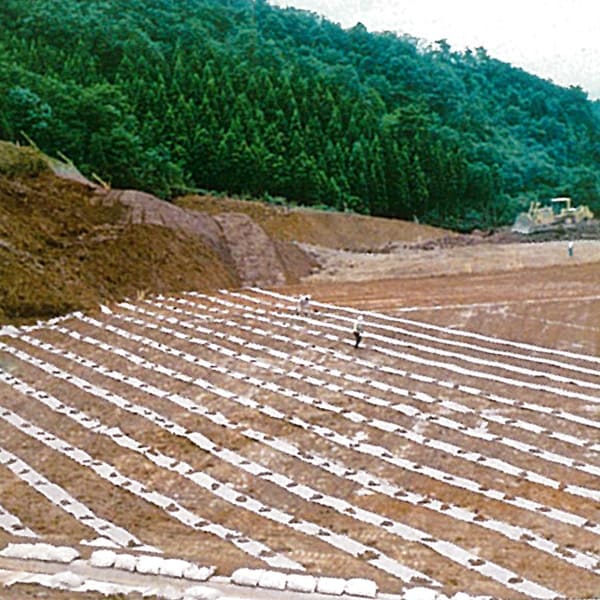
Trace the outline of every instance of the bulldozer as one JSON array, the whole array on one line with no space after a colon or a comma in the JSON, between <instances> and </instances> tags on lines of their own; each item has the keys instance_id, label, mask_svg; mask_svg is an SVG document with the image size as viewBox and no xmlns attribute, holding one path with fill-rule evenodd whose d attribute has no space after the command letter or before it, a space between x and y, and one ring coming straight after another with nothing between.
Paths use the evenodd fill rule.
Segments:
<instances>
[{"instance_id":1,"label":"bulldozer","mask_svg":"<svg viewBox=\"0 0 600 600\"><path fill-rule=\"evenodd\" d=\"M572 199L569 197L557 197L550 200L550 205L543 206L539 201L531 201L528 212L523 212L518 215L512 228L512 231L525 234L551 229L558 226L575 225L584 221L593 219L593 214L587 205L572 206Z\"/></svg>"}]
</instances>

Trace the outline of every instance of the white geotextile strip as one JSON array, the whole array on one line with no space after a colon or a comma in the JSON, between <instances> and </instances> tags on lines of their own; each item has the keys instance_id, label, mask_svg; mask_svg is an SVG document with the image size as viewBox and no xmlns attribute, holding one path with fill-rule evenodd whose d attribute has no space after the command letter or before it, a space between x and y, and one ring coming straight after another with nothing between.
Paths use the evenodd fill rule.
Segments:
<instances>
[{"instance_id":1,"label":"white geotextile strip","mask_svg":"<svg viewBox=\"0 0 600 600\"><path fill-rule=\"evenodd\" d=\"M10 512L0 504L0 528L13 535L31 538L37 538L40 536L24 525L18 517Z\"/></svg>"},{"instance_id":2,"label":"white geotextile strip","mask_svg":"<svg viewBox=\"0 0 600 600\"><path fill-rule=\"evenodd\" d=\"M401 499L415 506L427 507L439 513L493 530L513 540L523 541L535 548L546 552L562 560L587 568L592 568L600 558L573 551L567 553L556 544L524 528L512 526L493 519L484 519L477 513L452 505L444 504L417 494L408 493ZM0 373L0 378L20 392L35 398L50 408L75 420L87 428L95 430L98 424L71 407L66 406L44 392L37 391L14 377ZM116 403L120 407L152 420L162 427L175 432L168 427L164 418L146 409L132 409L127 401ZM329 466L334 462L322 460L317 465L338 476L343 476L348 471L348 467L340 465L335 469ZM274 445L266 434L249 430L244 435L268 445ZM378 491L395 498L401 490L383 481ZM293 448L285 445L275 448L312 464L317 464L309 461L299 451L291 452L286 448ZM227 422L226 418L214 414L213 420L217 417L218 424L233 429L237 429L235 424ZM377 478L372 475L364 474L357 477L370 482ZM185 431L178 434L190 438L189 434ZM115 398L113 394L110 401L115 403ZM111 428L110 433L114 435L115 430ZM356 476L349 479L356 480ZM121 431L118 437L123 436ZM88 384L86 391L90 389Z\"/></svg>"},{"instance_id":3,"label":"white geotextile strip","mask_svg":"<svg viewBox=\"0 0 600 600\"><path fill-rule=\"evenodd\" d=\"M511 531L510 526L506 526L491 519L490 524L490 528L501 529L503 526L507 527L512 534L512 539L516 539L521 536L528 542L532 541L534 546L539 549L544 548L556 557L579 566L585 566L589 568L595 567L600 557L593 555L588 555L576 552L571 556L571 550L567 551L559 548L556 544L538 536L532 532L521 528L515 528ZM147 325L149 329L156 329L172 335L181 339L189 340L191 336L166 328L138 319L121 315L113 315L113 317L125 320L141 326ZM102 325L111 331L112 326L108 325L104 325L96 321L83 318L84 320L98 326ZM178 350L177 357L187 360L186 354ZM281 358L294 358L283 353L277 353L282 355ZM380 398L379 403L384 405L388 402ZM174 318L166 318L169 322L174 323ZM423 500L421 497L417 503L423 505ZM146 314L150 311L139 310ZM256 365L258 361L253 361L252 364ZM143 340L136 338L137 342ZM246 343L246 347L252 344ZM477 515L479 519L482 516Z\"/></svg>"},{"instance_id":4,"label":"white geotextile strip","mask_svg":"<svg viewBox=\"0 0 600 600\"><path fill-rule=\"evenodd\" d=\"M504 406L509 406L600 430L600 421L595 420L559 409L489 393L474 387L428 377L386 365L377 365L371 361L338 351L313 345L302 340L283 335L272 330L265 330L229 320L186 310L165 302L146 300L147 304L194 319L222 324L260 336L306 348L325 356L329 356L370 369L405 378L425 381L430 384L445 388L455 388L462 393L485 399ZM527 421L483 413L478 415L483 419L530 431L574 445L600 451L600 445L581 437L571 436L560 431L548 430ZM318 331L311 331L299 325L291 325L287 322L269 318L264 311L245 305L235 304L218 298L206 297L209 301L244 310L243 317L295 332L308 333L318 335ZM179 325L190 329L211 331L194 323L178 320L122 302L121 306L152 317L157 320ZM347 379L357 381L353 375L296 357L290 359L299 364L311 364L312 368L337 377L342 376ZM385 392L394 390L401 395L409 395L409 389L400 388L369 379L363 378L358 382ZM215 314L213 307L179 298L170 300L176 304L182 304ZM453 401L440 401L445 407L454 412L467 412L472 409ZM247 348L257 348L258 344L244 340L240 341ZM428 394L420 393L414 399L432 399ZM219 315L227 315L231 312L228 308L218 309ZM212 335L222 338L228 337L221 332L212 330ZM270 354L275 356L279 353L271 348Z\"/></svg>"},{"instance_id":5,"label":"white geotextile strip","mask_svg":"<svg viewBox=\"0 0 600 600\"><path fill-rule=\"evenodd\" d=\"M505 345L543 354L551 354L567 358L600 364L600 358L595 356L571 352L507 339L488 336L473 332L440 326L435 324L401 318L373 311L365 311L353 308L313 301L314 305L347 312L355 316L359 314L370 314L379 319L394 322L398 322L428 330L437 331L459 337L463 337L480 340L494 344ZM253 292L293 303L296 299L292 296L282 294L269 290L252 287ZM595 296L590 299L598 300L600 296ZM581 300L581 298L572 298L572 300ZM227 289L221 291L227 293Z\"/></svg>"},{"instance_id":6,"label":"white geotextile strip","mask_svg":"<svg viewBox=\"0 0 600 600\"><path fill-rule=\"evenodd\" d=\"M370 344L370 349L385 355L430 367L442 369L461 375L468 376L531 390L546 392L572 399L582 400L587 402L600 403L600 397L581 393L554 386L531 382L465 368L453 363L423 358L417 355L389 349L388 347ZM342 326L323 320L297 316L289 314L289 307L281 304L274 307L285 309L285 313L273 313L294 320L300 320L320 328L348 334L349 330L348 325ZM369 339L377 340L393 346L407 346L408 344L395 338L369 333ZM429 352L435 355L442 356L453 354L434 348L418 347L424 352ZM463 361L475 364L485 364L486 361L464 355L457 355ZM551 377L545 372L523 369L530 377ZM240 297L250 301L261 303L254 298L245 294L231 293L233 297ZM569 383L574 380L567 378L563 383ZM585 387L593 386L595 390L597 384L590 384ZM344 320L353 321L349 318ZM332 313L331 317L336 318Z\"/></svg>"},{"instance_id":7,"label":"white geotextile strip","mask_svg":"<svg viewBox=\"0 0 600 600\"><path fill-rule=\"evenodd\" d=\"M497 442L519 451L532 454L541 459L579 470L591 475L600 476L600 467L567 457L521 441L493 434L479 428L472 428L449 418L419 411L412 406L346 389L327 381L293 373L302 380L312 385L329 389L379 407L386 407L412 418L435 422L439 426L451 429L465 435L486 441ZM438 403L451 411L463 414L469 413L486 420L502 424L510 424L540 434L545 428L524 421L478 411L452 401L439 400L421 392L411 395L407 389L385 384L381 386L370 380L365 384L382 391L426 403ZM319 364L268 348L241 338L224 335L219 336L216 331L203 327L194 326L184 321L180 321L176 324L185 328L194 329L212 337L222 337L227 340L303 367L352 382L356 378L350 374L340 372L334 373ZM170 328L158 326L141 319L115 314L114 318L152 329L183 339L191 343L214 348L216 345L194 336L188 336ZM236 358L280 375L290 375L290 373L272 364L240 352ZM588 451L598 451L600 445L574 436L554 436L579 447L585 446ZM110 326L95 320L79 317L98 327L105 327L110 330ZM140 312L154 316L151 312L140 309ZM216 350L222 352L222 347Z\"/></svg>"},{"instance_id":8,"label":"white geotextile strip","mask_svg":"<svg viewBox=\"0 0 600 600\"><path fill-rule=\"evenodd\" d=\"M304 569L299 563L274 552L264 544L250 539L245 535L214 523L210 523L187 509L170 497L155 491L150 491L138 481L124 476L112 466L102 461L93 459L83 450L75 448L52 434L35 426L11 411L0 409L1 418L24 433L82 465L91 469L101 477L113 485L144 499L165 511L171 517L194 529L213 534L232 543L246 553L259 558L274 568ZM98 432L103 433L130 450L145 451L144 455L149 458L153 455L148 452L148 448L129 438L117 428L106 428L93 419L92 424ZM155 453L158 463L165 467L172 463L174 459ZM192 468L182 464L179 469ZM109 538L109 534L103 534Z\"/></svg>"},{"instance_id":9,"label":"white geotextile strip","mask_svg":"<svg viewBox=\"0 0 600 600\"><path fill-rule=\"evenodd\" d=\"M516 589L537 597L553 597L556 593L533 582L522 579L513 572L490 562L483 561L469 552L449 542L432 538L426 533L354 506L341 499L322 494L313 489L299 485L285 476L264 471L264 467L233 453L222 450L218 456L255 475L260 476L299 496L325 505L341 513L377 526L387 522L386 531L411 541L423 544L435 551L467 568L474 570L497 581L510 588ZM138 356L95 339L89 336L83 336L62 327L55 327L56 330L129 359L134 363L162 373L166 368L148 361ZM138 336L121 329L121 335L142 343ZM183 374L168 369L166 374L182 380ZM54 350L50 344L39 343L39 346L50 352ZM57 351L64 357L75 358L74 353ZM199 433L188 437L198 445ZM329 543L336 540L329 537L333 534L329 531L325 540ZM145 385L143 390L149 393L154 386ZM185 357L186 353L174 351L179 358ZM414 577L422 577L413 572L409 577L409 581ZM171 423L168 430L173 431L176 425ZM164 397L164 392L158 388L160 397ZM115 333L118 328L107 326ZM182 427L181 435L187 435ZM244 504L244 508L249 508L249 504ZM372 562L381 562L380 558ZM119 380L126 382L122 376ZM211 450L210 446L202 448ZM406 580L404 576L395 574ZM30 341L27 335L25 341ZM379 563L379 569L384 567ZM146 408L145 413L150 413Z\"/></svg>"},{"instance_id":10,"label":"white geotextile strip","mask_svg":"<svg viewBox=\"0 0 600 600\"><path fill-rule=\"evenodd\" d=\"M122 547L133 546L142 546L141 542L129 532L107 520L100 518L85 505L73 497L61 487L51 482L15 455L7 450L0 448L0 463L7 467L20 479L24 481L50 501L54 505L72 516L83 525L93 530L101 536L108 539ZM4 418L10 412L0 407L0 417ZM65 442L64 447L69 446Z\"/></svg>"},{"instance_id":11,"label":"white geotextile strip","mask_svg":"<svg viewBox=\"0 0 600 600\"><path fill-rule=\"evenodd\" d=\"M497 458L491 458L474 451L469 451L459 446L408 430L388 421L367 417L354 411L348 412L335 405L295 391L280 385L269 383L256 377L249 377L243 373L211 365L195 356L175 349L140 335L130 333L117 327L80 315L81 320L100 326L113 333L151 347L162 352L176 356L193 364L204 366L259 387L269 386L272 391L306 404L313 405L319 409L338 414L356 423L365 423L386 432L451 455L455 457L551 488L555 490L562 489L568 493L596 501L600 501L600 490L572 484L564 485L560 481L520 467ZM194 378L164 366L153 363L139 356L89 337L83 336L64 327L54 326L56 330L75 338L100 347L104 344L104 349L117 354L142 367L162 373L194 385ZM572 466L576 461L546 452L544 458ZM191 338L186 341L197 339L202 344L218 352L223 348L219 345L195 338ZM272 372L284 376L292 376L292 372L273 366ZM495 437L488 433L472 430L479 439L488 435L493 442ZM227 354L244 361L242 354L227 349ZM414 417L420 412L413 407L408 406L408 416ZM352 396L361 400L367 400L367 395L354 392ZM522 451L526 445L515 442L509 445ZM589 472L594 470L594 466L583 463L582 470ZM438 417L435 422L448 426L449 418L445 421ZM298 380L306 380L300 373L293 373ZM532 446L536 451L535 456L542 456L542 451L536 447ZM455 430L460 431L460 425L456 424ZM39 343L33 338L32 344ZM252 357L245 356L246 362ZM29 341L26 335L23 340Z\"/></svg>"},{"instance_id":12,"label":"white geotextile strip","mask_svg":"<svg viewBox=\"0 0 600 600\"><path fill-rule=\"evenodd\" d=\"M316 428L296 417L288 417L276 409L261 404L247 397L237 395L200 378L174 377L201 387L206 391L254 409L270 417L286 420L290 423L324 436L331 441L336 440L347 447L362 452L364 447L370 456L377 456L405 470L413 471L449 485L455 485L463 489L531 511L541 514L548 518L577 527L585 527L588 531L600 535L600 526L579 515L539 503L522 497L509 495L501 491L482 487L479 483L463 477L455 476L439 470L407 461L401 457L391 455L389 450L378 446L358 444L344 435L327 428ZM171 394L168 399L187 409L210 417L210 413L179 394ZM194 363L224 374L235 376L234 372L198 358ZM263 389L278 392L280 387L272 382L262 385ZM255 384L260 381L253 377L242 376L243 381ZM291 397L297 399L298 395L293 391ZM140 362L147 362L143 358Z\"/></svg>"},{"instance_id":13,"label":"white geotextile strip","mask_svg":"<svg viewBox=\"0 0 600 600\"><path fill-rule=\"evenodd\" d=\"M297 518L281 510L266 505L202 472L196 472L186 463L164 455L154 449L150 451L115 427L95 426L94 431L111 437L117 444L141 453L160 467L175 471L225 501L263 517L277 522L306 535L318 537L322 541L356 557L366 553L375 554L376 558L366 560L369 564L405 581L421 580L433 584L440 585L429 577L394 560L370 546L311 522ZM252 474L267 480L305 499L314 496L318 492L306 486L296 488L295 482L287 477L269 472L266 468L214 443L199 432L188 433L187 429L144 407L138 407L119 397L47 363L43 365L39 358L30 363L97 396L110 401L153 422L173 434L186 438L197 446L219 458ZM403 532L407 539L416 538L418 534L407 527ZM20 426L16 415L10 415L12 425ZM154 386L144 386L144 392L152 393ZM304 569L298 564L292 567L288 564L285 568ZM25 359L24 352L18 351L17 357ZM381 517L373 516L369 522L374 520L381 521ZM25 427L21 424L27 434L31 431L31 427ZM119 380L131 385L125 376ZM85 424L87 419L81 418L81 424ZM71 411L67 410L67 416L71 416ZM160 397L165 397L160 391Z\"/></svg>"}]
</instances>

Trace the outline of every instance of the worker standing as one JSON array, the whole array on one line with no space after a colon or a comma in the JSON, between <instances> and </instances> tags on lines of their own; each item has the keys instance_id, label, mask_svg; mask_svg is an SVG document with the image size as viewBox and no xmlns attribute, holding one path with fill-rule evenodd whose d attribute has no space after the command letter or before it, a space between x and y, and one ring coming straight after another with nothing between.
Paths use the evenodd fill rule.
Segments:
<instances>
[{"instance_id":1,"label":"worker standing","mask_svg":"<svg viewBox=\"0 0 600 600\"><path fill-rule=\"evenodd\" d=\"M299 315L304 316L308 315L309 311L309 307L311 296L309 295L300 295L298 299L297 307L297 311Z\"/></svg>"},{"instance_id":2,"label":"worker standing","mask_svg":"<svg viewBox=\"0 0 600 600\"><path fill-rule=\"evenodd\" d=\"M568 253L569 257L572 257L574 252L574 245L573 241L569 241L568 246Z\"/></svg>"},{"instance_id":3,"label":"worker standing","mask_svg":"<svg viewBox=\"0 0 600 600\"><path fill-rule=\"evenodd\" d=\"M358 316L354 323L353 328L353 334L355 338L355 348L358 348L360 343L362 339L363 329L363 319L362 315L358 315Z\"/></svg>"}]
</instances>

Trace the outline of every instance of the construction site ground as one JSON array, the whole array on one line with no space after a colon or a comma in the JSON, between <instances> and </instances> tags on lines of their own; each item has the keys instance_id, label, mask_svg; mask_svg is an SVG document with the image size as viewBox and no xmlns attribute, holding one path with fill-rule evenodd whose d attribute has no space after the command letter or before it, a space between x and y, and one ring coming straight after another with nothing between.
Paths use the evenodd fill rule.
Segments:
<instances>
[{"instance_id":1,"label":"construction site ground","mask_svg":"<svg viewBox=\"0 0 600 600\"><path fill-rule=\"evenodd\" d=\"M499 246L481 251L470 267L460 249L447 249L429 264L428 258L384 257L392 271L372 269L373 257L354 255L351 266L339 258L336 277L325 271L297 285L276 288L286 299L243 289L240 296L216 292L203 297L177 295L165 301L150 298L48 326L42 325L25 335L3 336L0 359L4 372L111 427L117 427L155 453L161 453L236 490L238 506L165 466L161 466L41 404L9 382L2 382L2 406L132 478L182 504L202 521L222 524L264 543L274 555L286 555L309 573L374 579L382 592L395 593L428 580L407 582L372 564L382 554L442 584L447 595L461 591L501 598L520 598L519 581L532 581L565 597L595 597L600 589L598 567L579 567L560 556L600 556L598 476L577 468L579 464L600 467L600 454L588 445L578 446L555 437L555 431L594 443L600 410L586 395L599 399L598 354L600 338L597 245L591 242L576 245L575 256L569 257L564 245ZM18 428L3 417L0 423L2 447L114 523L167 554L214 565L225 577L241 566L264 567L263 556L249 557L229 542L182 524L162 509L121 488L31 435L31 426ZM3 465L0 504L43 538L75 546L95 533L45 499ZM169 428L101 399L72 376L180 424L188 432L200 431L217 445L216 452L201 449ZM430 541L445 539L473 555L464 566L423 544L389 531L391 523L402 523L428 534ZM243 507L249 498L325 530L313 537ZM484 522L495 520L524 528L523 540L511 540L467 518L467 522L443 514L443 505L461 507ZM476 482L484 490L499 490L509 501L491 498L419 473L419 464ZM522 472L510 474L431 446L433 439L517 466ZM338 498L379 517L380 523L370 524L318 502L319 496ZM353 314L326 304L363 310L366 326L363 346L354 350L350 333ZM352 472L365 472L399 490L397 499L352 480ZM254 476L218 456L225 448L264 468L265 476ZM344 534L365 546L357 556L330 545L326 530ZM514 575L511 585L478 573L478 560L504 566ZM347 444L373 443L409 463L405 469ZM472 436L479 429L538 448L528 452ZM209 412L200 414L144 389L144 385L182 396ZM309 462L312 454L347 467L348 479ZM300 293L313 295L308 317L297 316L294 298ZM586 526L574 526L546 516L558 510L577 515ZM538 536L557 548L555 556L532 548L527 536ZM268 443L278 439L295 446L302 455L291 457ZM292 483L314 489L314 500L294 496ZM444 416L460 423L471 435L435 422ZM537 509L516 508L510 499L518 497L540 504ZM226 400L197 379L234 393L236 399ZM381 432L374 420L393 422L399 431ZM384 398L386 405L371 404L355 393ZM222 427L209 418L222 413L233 427ZM539 456L541 451L564 457L566 465ZM532 472L561 484L557 487L535 481ZM518 426L523 420L539 427L539 434ZM394 409L397 403L414 407L415 415ZM566 413L591 420L586 425L564 417ZM281 473L289 483L271 481L268 474ZM344 418L346 412L362 413L364 421ZM194 364L194 358L207 361L221 371ZM367 271L369 266L377 279L351 275ZM505 419L484 424L481 414ZM281 419L265 414L265 407L281 412ZM240 435L249 430L262 432L265 438ZM572 493L579 486L589 491L589 498ZM404 493L417 494L421 501L406 502ZM541 406L540 414L523 407L523 403ZM0 530L1 543L16 539ZM460 332L474 333L491 339L464 337ZM349 443L329 438L335 430ZM299 402L296 395L310 397L315 403ZM320 402L337 406L340 412L319 406ZM453 402L467 408L452 413ZM435 399L424 405L421 393ZM113 372L134 379L114 379ZM428 263L436 274L426 275Z\"/></svg>"},{"instance_id":2,"label":"construction site ground","mask_svg":"<svg viewBox=\"0 0 600 600\"><path fill-rule=\"evenodd\" d=\"M136 199L113 193L102 206L111 215L118 200L131 208L121 228L131 240L144 239L158 261L132 285L118 269L103 291L86 286L83 302L60 305L85 310L52 320L5 323L0 340L0 550L10 542L40 541L75 547L86 561L95 549L84 542L111 544L115 552L177 558L215 568L215 576L228 579L239 568L375 581L381 594L402 595L417 587L496 598L595 598L600 592L600 241L577 239L570 257L565 239L527 244L479 235L463 237L409 223L377 237L377 222L291 213L260 213L264 209L239 205L229 218L209 209L192 223L203 231L202 262L191 274L174 272L177 258L164 253L178 247L190 269L196 263L180 227L173 239L163 230L177 212L156 212L152 199L140 214ZM81 265L89 261L101 274L107 250L97 238L105 230L116 253L129 249L116 227L81 221L89 228L79 232ZM77 590L50 590L17 582L0 590L0 598L72 598ZM0 179L12 198L35 198L47 180L12 182ZM51 265L55 297L60 293L58 249L52 263L37 264L37 286ZM351 329L358 313L364 317L364 339L356 349ZM22 247L11 241L10 254L18 265L22 251L36 251L32 235ZM190 197L177 206L197 211L214 201ZM308 310L300 315L296 297L311 294ZM260 268L262 247L277 278ZM0 557L0 568L17 571L21 566ZM63 259L64 272L73 275L71 255ZM159 279L159 263L171 269L168 279ZM11 290L10 307L18 306L18 290ZM43 300L43 287L36 289L34 308ZM98 191L90 192L90 207L98 206ZM221 597L246 597L229 589Z\"/></svg>"}]
</instances>

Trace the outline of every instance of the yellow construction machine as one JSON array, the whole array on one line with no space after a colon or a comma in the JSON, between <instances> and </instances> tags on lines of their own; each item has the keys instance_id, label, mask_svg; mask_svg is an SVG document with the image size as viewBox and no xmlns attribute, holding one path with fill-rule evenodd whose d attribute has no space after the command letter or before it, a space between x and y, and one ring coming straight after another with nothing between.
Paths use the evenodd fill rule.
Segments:
<instances>
[{"instance_id":1,"label":"yellow construction machine","mask_svg":"<svg viewBox=\"0 0 600 600\"><path fill-rule=\"evenodd\" d=\"M538 201L531 201L528 212L523 212L518 215L512 228L512 231L526 234L549 229L557 226L574 225L593 218L593 214L587 205L572 206L572 199L568 197L559 197L550 199L550 205L544 206Z\"/></svg>"}]
</instances>

